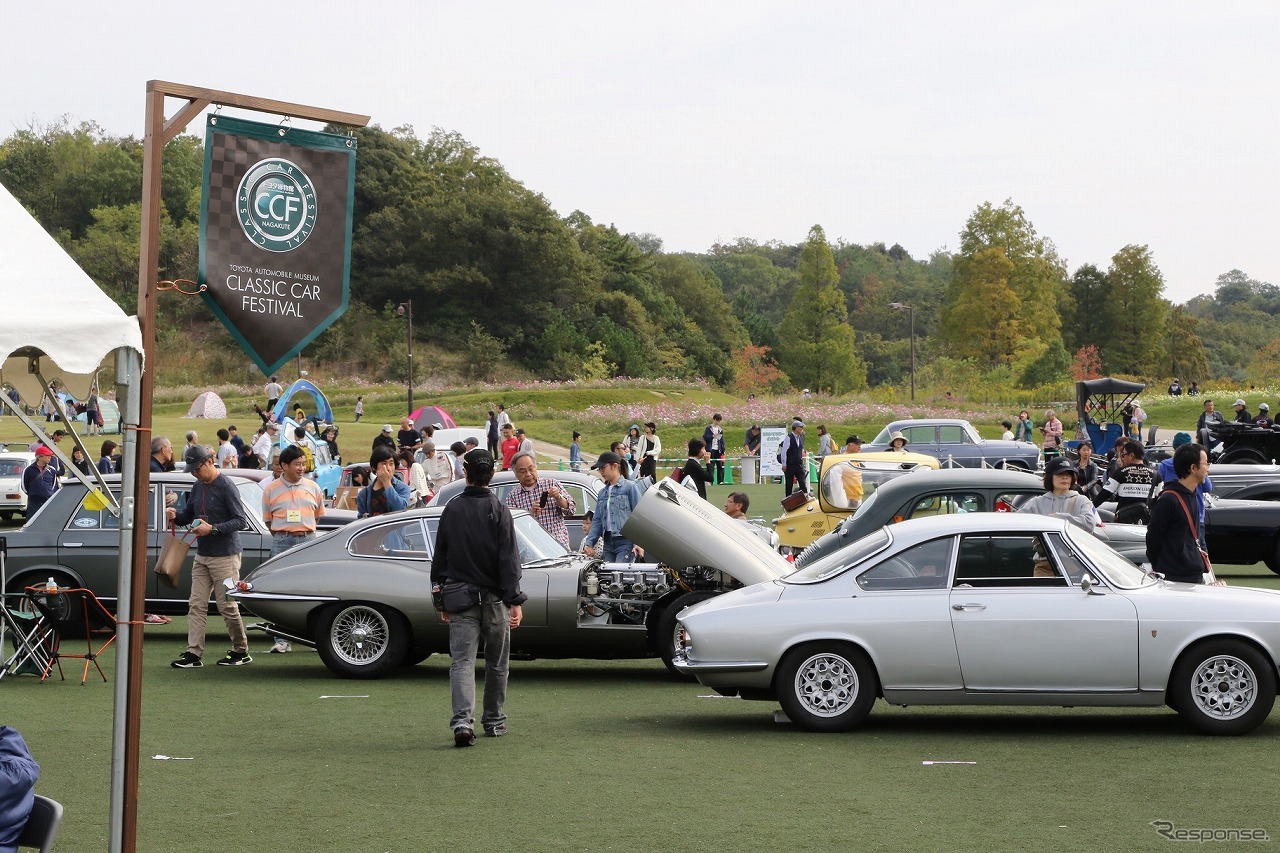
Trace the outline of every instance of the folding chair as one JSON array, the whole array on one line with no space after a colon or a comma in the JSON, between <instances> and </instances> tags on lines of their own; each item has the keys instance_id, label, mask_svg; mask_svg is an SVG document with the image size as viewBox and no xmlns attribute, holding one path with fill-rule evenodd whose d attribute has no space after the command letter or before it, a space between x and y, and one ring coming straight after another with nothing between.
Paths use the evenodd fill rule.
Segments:
<instances>
[{"instance_id":1,"label":"folding chair","mask_svg":"<svg viewBox=\"0 0 1280 853\"><path fill-rule=\"evenodd\" d=\"M6 603L9 596L3 592L7 587L6 561L7 553L7 540L0 536L0 680L7 675L28 672L34 674L42 673L51 653L51 639L43 617L37 614L10 610ZM4 654L6 637L10 637L14 651L6 658Z\"/></svg>"},{"instance_id":2,"label":"folding chair","mask_svg":"<svg viewBox=\"0 0 1280 853\"><path fill-rule=\"evenodd\" d=\"M55 800L36 794L34 798L34 805L25 827L18 840L18 847L36 848L44 853L52 850L64 811L63 806Z\"/></svg>"},{"instance_id":3,"label":"folding chair","mask_svg":"<svg viewBox=\"0 0 1280 853\"><path fill-rule=\"evenodd\" d=\"M52 655L42 674L42 680L48 677L54 665L58 667L61 679L65 680L60 659L81 659L85 661L82 684L86 682L90 664L96 667L105 683L107 679L97 659L116 639L116 621L114 615L104 607L92 591L80 588L50 590L39 586L26 588L27 595L37 612L43 615L53 635ZM82 638L86 641L86 653L66 653L61 650L63 640ZM110 636L95 649L94 631L110 631Z\"/></svg>"},{"instance_id":4,"label":"folding chair","mask_svg":"<svg viewBox=\"0 0 1280 853\"><path fill-rule=\"evenodd\" d=\"M0 663L0 680L6 676L27 673L42 675L51 659L53 636L43 615L12 610L0 602L0 643L7 634L13 644L13 652ZM0 656L4 647L0 646Z\"/></svg>"}]
</instances>

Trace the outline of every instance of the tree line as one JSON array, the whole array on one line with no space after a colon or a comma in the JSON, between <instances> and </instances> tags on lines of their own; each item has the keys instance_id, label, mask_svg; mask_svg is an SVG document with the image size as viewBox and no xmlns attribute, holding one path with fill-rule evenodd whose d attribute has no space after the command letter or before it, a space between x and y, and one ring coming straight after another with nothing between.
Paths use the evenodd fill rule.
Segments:
<instances>
[{"instance_id":1,"label":"tree line","mask_svg":"<svg viewBox=\"0 0 1280 853\"><path fill-rule=\"evenodd\" d=\"M1031 389L1099 373L1149 379L1267 381L1280 365L1280 341L1272 330L1280 307L1280 289L1233 269L1218 278L1213 293L1177 306L1164 298L1164 279L1147 245L1122 245L1104 266L1087 263L1070 272L1050 239L1038 234L1026 213L1012 201L980 203L960 229L957 249L915 258L902 245L831 243L818 225L797 245L741 239L697 253L666 253L655 234L624 234L578 210L565 216L457 133L435 129L423 139L407 126L388 131L376 126L355 131L358 142L350 311L307 349L308 360L353 364L364 373L401 378L405 361L403 324L394 318L395 305L413 299L416 337L465 356L470 374L490 379L505 361L547 378L704 377L718 385L748 392L800 388L842 394L870 387L906 385L911 367L910 327L914 324L918 379L922 385L965 387L980 383ZM122 308L135 310L142 144L136 137L111 137L94 124L62 122L19 130L0 143L0 180ZM203 156L201 139L181 135L166 147L162 186L161 279L195 278ZM236 348L197 299L160 300L162 345L200 338L234 358Z\"/></svg>"}]
</instances>

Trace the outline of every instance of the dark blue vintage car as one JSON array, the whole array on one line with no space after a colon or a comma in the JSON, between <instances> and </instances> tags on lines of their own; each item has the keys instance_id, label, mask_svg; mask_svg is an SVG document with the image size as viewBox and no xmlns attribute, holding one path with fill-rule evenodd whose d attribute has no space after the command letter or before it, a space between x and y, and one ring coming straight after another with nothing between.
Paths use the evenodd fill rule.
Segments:
<instances>
[{"instance_id":1,"label":"dark blue vintage car","mask_svg":"<svg viewBox=\"0 0 1280 853\"><path fill-rule=\"evenodd\" d=\"M1040 451L1036 445L1026 442L983 439L968 421L959 419L908 419L889 423L871 443L863 446L863 452L888 451L892 432L901 432L908 442L907 451L936 457L943 468L958 467L974 468L989 467L1034 471L1038 467Z\"/></svg>"}]
</instances>

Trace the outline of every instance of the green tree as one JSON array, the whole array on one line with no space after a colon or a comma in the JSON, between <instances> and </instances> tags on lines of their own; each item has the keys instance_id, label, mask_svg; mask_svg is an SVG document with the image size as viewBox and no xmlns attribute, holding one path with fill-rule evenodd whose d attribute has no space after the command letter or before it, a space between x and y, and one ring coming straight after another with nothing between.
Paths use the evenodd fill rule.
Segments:
<instances>
[{"instance_id":1,"label":"green tree","mask_svg":"<svg viewBox=\"0 0 1280 853\"><path fill-rule=\"evenodd\" d=\"M1063 330L1064 342L1068 348L1076 350L1089 345L1095 345L1110 338L1108 298L1108 281L1105 273L1092 264L1086 264L1079 267L1071 279L1069 287L1071 295L1071 310L1063 316Z\"/></svg>"},{"instance_id":2,"label":"green tree","mask_svg":"<svg viewBox=\"0 0 1280 853\"><path fill-rule=\"evenodd\" d=\"M843 295L838 287L838 276L830 247L820 226L814 225L799 257L797 284L793 299L780 326L779 363L794 383L838 395L865 387L866 367L857 356L854 331L848 324L848 313Z\"/></svg>"},{"instance_id":3,"label":"green tree","mask_svg":"<svg viewBox=\"0 0 1280 853\"><path fill-rule=\"evenodd\" d=\"M1052 241L1039 235L1021 207L1006 199L1002 206L996 208L988 202L980 205L967 221L961 236L961 255L973 257L982 250L1000 248L1012 265L1008 283L1020 298L1022 333L1036 347L1048 347L1061 338L1060 300L1068 292L1065 286L1066 270Z\"/></svg>"},{"instance_id":4,"label":"green tree","mask_svg":"<svg viewBox=\"0 0 1280 853\"><path fill-rule=\"evenodd\" d=\"M1011 364L1015 359L1020 345L1027 337L1023 323L1022 300L1010 281L1015 267L1001 247L991 247L956 259L956 273L948 293L938 332L939 339L954 358L972 360L982 369Z\"/></svg>"},{"instance_id":5,"label":"green tree","mask_svg":"<svg viewBox=\"0 0 1280 853\"><path fill-rule=\"evenodd\" d=\"M1198 333L1199 321L1188 313L1184 306L1176 306L1169 312L1165 327L1165 335L1167 360L1164 366L1169 376L1178 377L1188 384L1192 381L1200 382L1209 379L1211 375L1205 347ZM1256 378L1258 382L1271 382L1277 374L1274 370Z\"/></svg>"},{"instance_id":6,"label":"green tree","mask_svg":"<svg viewBox=\"0 0 1280 853\"><path fill-rule=\"evenodd\" d=\"M1148 247L1131 244L1123 248L1113 256L1107 275L1110 297L1107 301L1110 330L1109 338L1102 342L1104 364L1109 372L1143 376L1151 376L1157 374L1161 356L1166 309L1161 297L1164 281Z\"/></svg>"}]
</instances>

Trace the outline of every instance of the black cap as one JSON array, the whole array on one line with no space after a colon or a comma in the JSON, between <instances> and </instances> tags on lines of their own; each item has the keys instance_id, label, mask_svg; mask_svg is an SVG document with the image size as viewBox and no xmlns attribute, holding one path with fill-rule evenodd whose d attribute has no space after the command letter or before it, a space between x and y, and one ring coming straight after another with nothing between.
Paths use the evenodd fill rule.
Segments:
<instances>
[{"instance_id":1,"label":"black cap","mask_svg":"<svg viewBox=\"0 0 1280 853\"><path fill-rule=\"evenodd\" d=\"M610 451L607 451L600 454L597 458L596 463L591 466L591 470L599 470L603 465L610 464L621 464L621 457L617 454Z\"/></svg>"},{"instance_id":2,"label":"black cap","mask_svg":"<svg viewBox=\"0 0 1280 853\"><path fill-rule=\"evenodd\" d=\"M1049 461L1045 469L1046 475L1053 476L1062 473L1069 473L1074 475L1078 473L1078 469L1074 462L1064 457L1059 457Z\"/></svg>"},{"instance_id":3,"label":"black cap","mask_svg":"<svg viewBox=\"0 0 1280 853\"><path fill-rule=\"evenodd\" d=\"M855 443L858 444L862 444L865 442L858 435L854 434L846 438L845 444Z\"/></svg>"},{"instance_id":4,"label":"black cap","mask_svg":"<svg viewBox=\"0 0 1280 853\"><path fill-rule=\"evenodd\" d=\"M206 445L192 445L186 449L184 455L185 471L188 473L193 473L202 465L210 459L216 458L212 448Z\"/></svg>"},{"instance_id":5,"label":"black cap","mask_svg":"<svg viewBox=\"0 0 1280 853\"><path fill-rule=\"evenodd\" d=\"M464 469L472 471L478 471L484 469L492 469L494 466L494 461L492 456L488 450L477 447L464 454L462 458Z\"/></svg>"}]
</instances>

